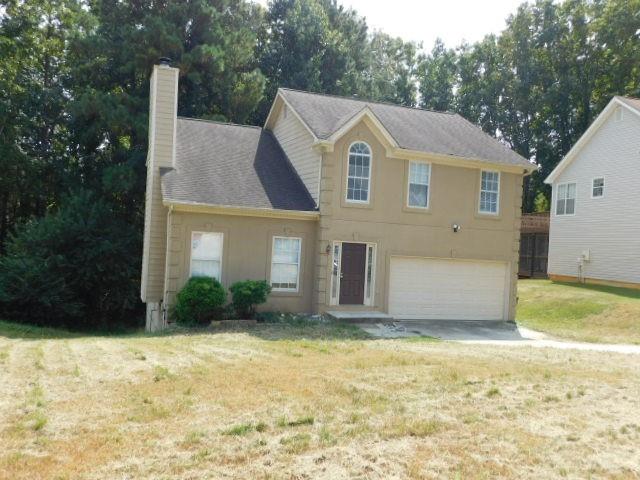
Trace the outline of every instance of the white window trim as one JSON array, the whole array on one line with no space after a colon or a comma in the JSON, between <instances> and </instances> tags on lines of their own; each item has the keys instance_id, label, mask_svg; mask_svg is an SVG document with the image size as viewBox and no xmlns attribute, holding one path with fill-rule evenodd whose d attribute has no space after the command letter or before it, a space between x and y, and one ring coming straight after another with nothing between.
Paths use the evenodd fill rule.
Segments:
<instances>
[{"instance_id":1,"label":"white window trim","mask_svg":"<svg viewBox=\"0 0 640 480\"><path fill-rule=\"evenodd\" d=\"M431 176L432 168L430 162L426 162L415 160L410 160L409 163L409 167L407 177L407 189L406 204L408 208L417 209L428 210L430 206L431 182ZM426 164L428 167L428 183L426 184L427 188L427 199L426 206L411 205L409 200L410 198L411 175L411 164ZM421 183L415 185L426 185Z\"/></svg>"},{"instance_id":2,"label":"white window trim","mask_svg":"<svg viewBox=\"0 0 640 480\"><path fill-rule=\"evenodd\" d=\"M554 194L552 210L553 210L553 215L557 217L571 216L575 216L577 209L578 189L578 185L577 181L568 181L566 182L562 182L557 184L554 190ZM574 206L574 212L571 214L563 213L565 214L557 214L557 203L558 199L559 187L564 185L574 184L576 185L575 191ZM565 213L566 211L566 201L565 203Z\"/></svg>"},{"instance_id":3,"label":"white window trim","mask_svg":"<svg viewBox=\"0 0 640 480\"><path fill-rule=\"evenodd\" d=\"M224 232L208 231L192 231L190 239L191 241L189 245L189 278L193 277L192 267L193 263L193 238L194 234L217 234L221 236L220 261L220 277L218 281L222 282L223 274L224 236ZM214 276L210 278L215 278Z\"/></svg>"},{"instance_id":4,"label":"white window trim","mask_svg":"<svg viewBox=\"0 0 640 480\"><path fill-rule=\"evenodd\" d=\"M271 286L273 282L272 281L273 274L274 256L276 239L290 239L299 240L298 246L299 244L298 259L297 268L296 287L295 289L289 288L280 288L272 287L272 291L277 292L283 292L296 293L300 291L300 274L302 254L302 237L285 236L279 235L281 236L272 236L272 244L271 261L270 272L269 285Z\"/></svg>"},{"instance_id":5,"label":"white window trim","mask_svg":"<svg viewBox=\"0 0 640 480\"><path fill-rule=\"evenodd\" d=\"M347 153L347 158L345 188L345 200L347 203L360 204L369 204L371 200L371 179L373 172L373 156L371 146L366 142L357 140L351 143L349 146ZM351 148L358 143L366 145L369 150L369 171L367 189L367 200L354 200L348 198L349 165L351 152Z\"/></svg>"},{"instance_id":6,"label":"white window trim","mask_svg":"<svg viewBox=\"0 0 640 480\"><path fill-rule=\"evenodd\" d=\"M483 215L498 216L500 212L501 182L501 172L493 170L481 170L479 178L478 204L478 214ZM498 185L496 207L496 212L489 212L481 210L481 205L482 183L482 173L498 173Z\"/></svg>"},{"instance_id":7,"label":"white window trim","mask_svg":"<svg viewBox=\"0 0 640 480\"><path fill-rule=\"evenodd\" d=\"M596 200L601 199L605 197L606 185L606 181L605 176L596 176L598 177L593 177L591 181L591 198ZM594 181L599 179L603 179L602 193L603 191L602 195L598 196L594 196L593 192L594 190Z\"/></svg>"},{"instance_id":8,"label":"white window trim","mask_svg":"<svg viewBox=\"0 0 640 480\"><path fill-rule=\"evenodd\" d=\"M339 301L340 295L340 285L341 263L343 250L342 243L356 243L366 245L364 281L364 297L363 306L374 306L377 262L377 244L370 242L347 241L336 241L332 242L331 256L330 261L330 288L329 292L330 298L329 303L332 307L340 305ZM371 280L370 297L367 297L368 283L367 273L369 248L373 248L372 257L372 271ZM333 257L336 245L339 247L339 255L337 269L337 275L334 279L333 270ZM333 287L335 281L336 283L336 296L333 295Z\"/></svg>"}]
</instances>

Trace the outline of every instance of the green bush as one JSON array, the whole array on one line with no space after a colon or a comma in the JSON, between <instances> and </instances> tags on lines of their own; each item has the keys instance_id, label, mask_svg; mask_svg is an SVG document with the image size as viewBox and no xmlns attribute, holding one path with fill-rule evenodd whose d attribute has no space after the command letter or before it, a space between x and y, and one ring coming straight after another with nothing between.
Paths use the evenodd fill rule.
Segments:
<instances>
[{"instance_id":1,"label":"green bush","mask_svg":"<svg viewBox=\"0 0 640 480\"><path fill-rule=\"evenodd\" d=\"M17 322L52 327L62 327L74 330L101 329L136 325L143 317L139 295L139 235L133 234L130 225L114 211L109 203L95 193L81 190L63 199L61 207L52 210L43 217L29 222L18 229L8 242L6 254L0 258L0 317Z\"/></svg>"},{"instance_id":2,"label":"green bush","mask_svg":"<svg viewBox=\"0 0 640 480\"><path fill-rule=\"evenodd\" d=\"M254 318L256 306L266 302L267 296L271 291L271 287L266 281L248 280L234 283L229 289L232 295L232 303L238 315L244 319Z\"/></svg>"},{"instance_id":3,"label":"green bush","mask_svg":"<svg viewBox=\"0 0 640 480\"><path fill-rule=\"evenodd\" d=\"M226 300L226 293L224 288L218 280L208 277L192 277L177 295L176 303L173 312L175 318L177 322L185 325L202 325L208 323L220 315Z\"/></svg>"}]
</instances>

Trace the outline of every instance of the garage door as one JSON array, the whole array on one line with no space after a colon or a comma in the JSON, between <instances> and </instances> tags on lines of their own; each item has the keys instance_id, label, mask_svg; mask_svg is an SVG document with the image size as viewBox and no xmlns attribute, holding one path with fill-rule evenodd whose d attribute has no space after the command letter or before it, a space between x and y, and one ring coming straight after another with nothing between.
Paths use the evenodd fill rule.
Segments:
<instances>
[{"instance_id":1,"label":"garage door","mask_svg":"<svg viewBox=\"0 0 640 480\"><path fill-rule=\"evenodd\" d=\"M449 260L406 257L392 257L390 267L389 314L399 318L482 320L504 320L506 273L506 262L484 262L460 260Z\"/></svg>"}]
</instances>

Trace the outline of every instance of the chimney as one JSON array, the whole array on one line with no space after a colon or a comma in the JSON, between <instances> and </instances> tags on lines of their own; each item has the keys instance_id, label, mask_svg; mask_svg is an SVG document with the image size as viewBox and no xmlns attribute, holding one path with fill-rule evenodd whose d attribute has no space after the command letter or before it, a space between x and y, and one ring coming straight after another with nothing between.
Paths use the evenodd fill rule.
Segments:
<instances>
[{"instance_id":1,"label":"chimney","mask_svg":"<svg viewBox=\"0 0 640 480\"><path fill-rule=\"evenodd\" d=\"M150 97L149 128L149 153L147 163L153 162L156 167L173 167L175 152L175 134L177 111L178 76L179 70L170 66L171 60L167 57L160 57L158 65L155 65L151 76Z\"/></svg>"},{"instance_id":2,"label":"chimney","mask_svg":"<svg viewBox=\"0 0 640 480\"><path fill-rule=\"evenodd\" d=\"M146 326L149 331L163 328L165 320L163 313L167 228L167 208L163 205L161 189L161 169L175 167L175 157L177 116L178 69L170 67L170 59L164 57L159 60L159 64L154 66L150 81L149 134L149 143L147 157L144 236L141 284L141 300L147 304L147 317Z\"/></svg>"}]
</instances>

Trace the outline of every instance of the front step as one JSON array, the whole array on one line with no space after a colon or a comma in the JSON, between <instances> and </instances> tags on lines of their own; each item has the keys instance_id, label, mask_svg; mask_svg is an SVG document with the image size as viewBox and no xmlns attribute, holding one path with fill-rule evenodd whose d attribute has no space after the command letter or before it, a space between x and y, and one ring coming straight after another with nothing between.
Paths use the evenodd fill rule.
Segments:
<instances>
[{"instance_id":1,"label":"front step","mask_svg":"<svg viewBox=\"0 0 640 480\"><path fill-rule=\"evenodd\" d=\"M385 313L373 311L328 311L324 313L333 320L351 322L357 323L358 322L362 323L363 322L367 323L372 322L380 323L393 321L393 316Z\"/></svg>"}]
</instances>

